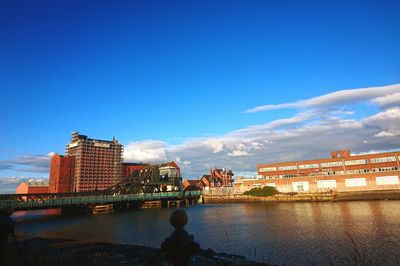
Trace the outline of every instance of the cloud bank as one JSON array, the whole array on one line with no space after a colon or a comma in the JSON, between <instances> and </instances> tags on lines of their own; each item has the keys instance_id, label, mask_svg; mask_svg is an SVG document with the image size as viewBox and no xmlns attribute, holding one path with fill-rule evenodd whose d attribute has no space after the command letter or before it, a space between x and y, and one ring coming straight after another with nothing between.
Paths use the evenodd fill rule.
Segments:
<instances>
[{"instance_id":1,"label":"cloud bank","mask_svg":"<svg viewBox=\"0 0 400 266\"><path fill-rule=\"evenodd\" d=\"M180 165L183 177L188 178L198 177L209 172L209 168L218 167L230 168L238 175L254 176L258 163L263 163L328 157L330 151L343 148L351 149L355 153L367 153L373 151L400 150L400 84L379 87L374 87L339 91L311 98L293 102L278 104L269 104L255 107L245 111L250 117L252 112L269 111L285 108L295 109L297 113L291 117L269 121L263 124L253 125L230 132L223 135L204 138L192 138L175 145L159 140L144 140L125 143L124 152L124 161L129 162L155 162L175 161ZM48 173L51 153L46 155L30 156L20 156L13 159L0 161L0 170L12 170L23 172ZM368 115L355 111L354 104L367 110ZM6 182L11 182L12 177L0 177L0 186Z\"/></svg>"},{"instance_id":2,"label":"cloud bank","mask_svg":"<svg viewBox=\"0 0 400 266\"><path fill-rule=\"evenodd\" d=\"M129 143L126 147L124 156L126 161L160 161L173 160L181 162L182 172L185 177L197 177L208 172L210 168L215 166L231 168L238 173L254 173L258 163L274 162L316 158L329 156L329 152L336 149L347 148L357 153L400 149L400 84L380 87L374 87L339 91L308 99L288 103L258 106L244 112L249 113L286 108L296 109L298 112L294 116L236 130L221 136L206 138L190 139L178 145L171 145L166 142L150 140ZM351 107L356 104L363 104L366 110L378 106L378 111L373 115L361 117Z\"/></svg>"}]
</instances>

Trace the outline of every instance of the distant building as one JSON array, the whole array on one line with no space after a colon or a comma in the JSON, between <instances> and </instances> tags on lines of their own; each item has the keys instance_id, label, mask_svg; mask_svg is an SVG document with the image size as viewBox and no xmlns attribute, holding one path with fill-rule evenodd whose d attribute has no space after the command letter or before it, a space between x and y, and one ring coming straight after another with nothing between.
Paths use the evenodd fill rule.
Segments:
<instances>
[{"instance_id":1,"label":"distant building","mask_svg":"<svg viewBox=\"0 0 400 266\"><path fill-rule=\"evenodd\" d=\"M66 157L61 155L56 154L52 156L50 163L49 193L62 193L73 192L74 190L75 163L75 157L73 156Z\"/></svg>"},{"instance_id":2,"label":"distant building","mask_svg":"<svg viewBox=\"0 0 400 266\"><path fill-rule=\"evenodd\" d=\"M202 188L201 183L201 181L199 180L192 180L188 179L183 181L183 186L185 190L195 190L200 189Z\"/></svg>"},{"instance_id":3,"label":"distant building","mask_svg":"<svg viewBox=\"0 0 400 266\"><path fill-rule=\"evenodd\" d=\"M210 169L210 175L212 186L216 187L227 186L232 186L233 182L233 177L234 175L232 171L224 168L220 169L218 168L213 169L215 170Z\"/></svg>"},{"instance_id":4,"label":"distant building","mask_svg":"<svg viewBox=\"0 0 400 266\"><path fill-rule=\"evenodd\" d=\"M202 188L222 187L223 186L232 186L233 184L233 175L234 177L233 171L222 168L215 168L214 170L210 169L210 175L204 175L200 178L201 183L197 185Z\"/></svg>"},{"instance_id":5,"label":"distant building","mask_svg":"<svg viewBox=\"0 0 400 266\"><path fill-rule=\"evenodd\" d=\"M151 164L137 163L122 163L122 177L126 177L132 172L137 170L141 170L145 168Z\"/></svg>"},{"instance_id":6,"label":"distant building","mask_svg":"<svg viewBox=\"0 0 400 266\"><path fill-rule=\"evenodd\" d=\"M66 150L65 155L69 157L74 156L75 158L75 169L73 190L77 192L85 191L102 190L113 186L121 180L122 170L122 160L123 146L114 138L110 141L106 140L92 139L84 135L81 135L77 132L73 132L71 141L66 146Z\"/></svg>"},{"instance_id":7,"label":"distant building","mask_svg":"<svg viewBox=\"0 0 400 266\"><path fill-rule=\"evenodd\" d=\"M331 153L331 158L288 162L262 164L258 165L258 179L243 179L235 183L235 187L239 187L243 190L247 190L253 187L270 186L276 187L280 192L302 192L339 191L358 191L369 190L400 189L400 184L399 180L400 172L400 152L390 152L359 155L351 155L350 150L339 150Z\"/></svg>"},{"instance_id":8,"label":"distant building","mask_svg":"<svg viewBox=\"0 0 400 266\"><path fill-rule=\"evenodd\" d=\"M47 181L27 181L29 182L24 182L20 183L16 189L16 194L33 194L48 193L49 191L49 185Z\"/></svg>"},{"instance_id":9,"label":"distant building","mask_svg":"<svg viewBox=\"0 0 400 266\"><path fill-rule=\"evenodd\" d=\"M203 175L200 180L202 182L198 185L202 187L200 188L210 187L214 184L211 179L211 175Z\"/></svg>"}]
</instances>

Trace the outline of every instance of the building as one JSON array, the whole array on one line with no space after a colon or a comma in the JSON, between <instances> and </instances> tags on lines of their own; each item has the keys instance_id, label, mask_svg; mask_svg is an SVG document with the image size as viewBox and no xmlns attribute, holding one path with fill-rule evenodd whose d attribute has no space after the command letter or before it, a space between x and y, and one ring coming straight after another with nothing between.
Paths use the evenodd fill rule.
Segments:
<instances>
[{"instance_id":1,"label":"building","mask_svg":"<svg viewBox=\"0 0 400 266\"><path fill-rule=\"evenodd\" d=\"M77 132L73 132L70 143L66 145L66 157L75 156L75 167L73 191L79 192L84 191L102 190L113 186L121 180L122 171L121 167L122 161L123 146L114 138L110 141L106 140L92 139L84 135L81 135Z\"/></svg>"},{"instance_id":2,"label":"building","mask_svg":"<svg viewBox=\"0 0 400 266\"><path fill-rule=\"evenodd\" d=\"M399 179L400 171L400 152L389 152L372 154L352 155L349 150L340 150L338 151L333 151L330 158L290 162L262 164L258 165L258 178L254 179L242 179L241 181L235 182L235 186L244 191L254 187L258 187L267 185L276 187L280 192L318 192L334 190L335 191L358 191L369 190L400 189Z\"/></svg>"},{"instance_id":3,"label":"building","mask_svg":"<svg viewBox=\"0 0 400 266\"><path fill-rule=\"evenodd\" d=\"M122 175L123 177L127 177L130 173L137 170L141 170L144 169L150 165L151 164L135 163L122 163Z\"/></svg>"},{"instance_id":4,"label":"building","mask_svg":"<svg viewBox=\"0 0 400 266\"><path fill-rule=\"evenodd\" d=\"M209 178L210 187L211 187L232 186L233 182L233 177L234 175L232 171L224 168L220 169L218 168L213 169L215 170L210 169L210 175L205 177L208 178Z\"/></svg>"},{"instance_id":5,"label":"building","mask_svg":"<svg viewBox=\"0 0 400 266\"><path fill-rule=\"evenodd\" d=\"M24 182L20 183L16 189L16 194L33 194L48 193L49 191L49 186L48 182L44 181L26 181L28 182Z\"/></svg>"},{"instance_id":6,"label":"building","mask_svg":"<svg viewBox=\"0 0 400 266\"><path fill-rule=\"evenodd\" d=\"M182 182L184 183L182 183L185 190L197 190L202 188L201 184L202 184L200 180L187 179Z\"/></svg>"},{"instance_id":7,"label":"building","mask_svg":"<svg viewBox=\"0 0 400 266\"><path fill-rule=\"evenodd\" d=\"M70 156L66 157L58 154L54 154L51 159L50 164L49 193L66 193L74 191L74 186L75 164L75 156Z\"/></svg>"}]
</instances>

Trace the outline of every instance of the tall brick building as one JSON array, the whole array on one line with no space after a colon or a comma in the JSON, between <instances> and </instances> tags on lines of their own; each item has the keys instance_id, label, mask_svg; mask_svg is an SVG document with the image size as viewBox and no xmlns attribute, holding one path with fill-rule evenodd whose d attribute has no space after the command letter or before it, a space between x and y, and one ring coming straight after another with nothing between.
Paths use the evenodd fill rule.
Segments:
<instances>
[{"instance_id":1,"label":"tall brick building","mask_svg":"<svg viewBox=\"0 0 400 266\"><path fill-rule=\"evenodd\" d=\"M121 167L122 161L123 145L121 144L114 138L110 141L106 140L92 139L84 135L81 135L77 132L73 132L70 143L66 145L65 155L68 157L75 156L75 168L73 190L77 192L85 191L102 190L112 186L119 182L121 178L122 171Z\"/></svg>"},{"instance_id":2,"label":"tall brick building","mask_svg":"<svg viewBox=\"0 0 400 266\"><path fill-rule=\"evenodd\" d=\"M358 191L369 190L400 189L400 184L399 180L400 172L400 152L389 152L372 154L352 155L349 150L341 150L332 152L330 158L300 161L262 164L258 165L258 179L243 179L239 182L235 182L235 187L245 190L266 185L276 187L279 191L286 192L317 192L330 190L341 191Z\"/></svg>"},{"instance_id":3,"label":"tall brick building","mask_svg":"<svg viewBox=\"0 0 400 266\"><path fill-rule=\"evenodd\" d=\"M73 156L66 157L61 155L56 154L52 156L50 163L49 193L62 193L73 192L74 190L75 163L75 157Z\"/></svg>"}]
</instances>

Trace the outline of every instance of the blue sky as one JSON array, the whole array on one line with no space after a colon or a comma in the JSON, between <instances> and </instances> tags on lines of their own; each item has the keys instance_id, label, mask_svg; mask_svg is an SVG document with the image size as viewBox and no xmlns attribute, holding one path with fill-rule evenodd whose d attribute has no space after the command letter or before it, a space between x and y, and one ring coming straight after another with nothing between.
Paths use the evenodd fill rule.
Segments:
<instances>
[{"instance_id":1,"label":"blue sky","mask_svg":"<svg viewBox=\"0 0 400 266\"><path fill-rule=\"evenodd\" d=\"M0 180L48 177L48 154L52 152L62 153L72 131L77 131L95 138L110 139L114 136L126 145L126 160L162 161L177 160L182 166L184 175L194 177L214 166L230 167L239 172L254 172L258 163L308 157L324 156L332 149L345 146L359 152L400 148L399 129L395 125L399 118L400 51L400 1L2 1L0 11L0 111L1 117L0 140ZM329 100L322 106L317 104L272 108L256 112L245 112L259 106L284 104L324 96ZM342 130L331 137L333 130L325 126L342 124L354 126L353 131ZM277 140L272 136L292 136L311 128L315 131L289 140ZM318 148L311 147L307 141L314 138L314 134L321 138ZM332 101L335 92L349 90L339 101ZM264 126L262 133L241 134ZM369 91L355 91L361 88L374 88ZM348 133L357 137L349 139Z\"/></svg>"}]
</instances>

